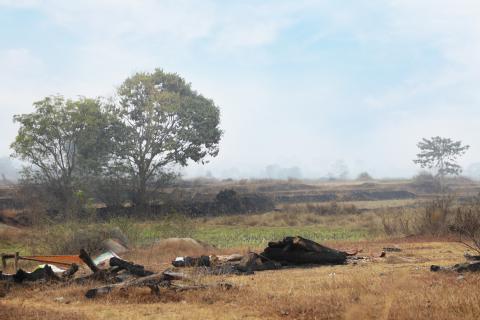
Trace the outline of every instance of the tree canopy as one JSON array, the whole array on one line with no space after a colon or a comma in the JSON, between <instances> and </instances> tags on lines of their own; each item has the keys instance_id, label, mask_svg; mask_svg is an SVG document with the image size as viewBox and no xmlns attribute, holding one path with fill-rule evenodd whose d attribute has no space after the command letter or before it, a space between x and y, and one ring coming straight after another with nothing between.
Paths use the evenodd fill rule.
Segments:
<instances>
[{"instance_id":1,"label":"tree canopy","mask_svg":"<svg viewBox=\"0 0 480 320\"><path fill-rule=\"evenodd\" d=\"M122 168L131 177L134 188L135 200L137 204L144 203L148 185L153 185L158 178L164 173L167 166L173 164L185 166L189 160L197 162L203 161L208 156L216 156L219 150L218 146L222 133L219 127L220 117L219 109L212 100L206 98L194 91L186 81L176 74L170 73L158 69L151 73L138 73L125 80L118 90L118 101L111 106L111 111L115 116L121 129L116 130L117 134L114 140L114 155L117 166Z\"/></svg>"},{"instance_id":2,"label":"tree canopy","mask_svg":"<svg viewBox=\"0 0 480 320\"><path fill-rule=\"evenodd\" d=\"M67 207L75 192L85 189L99 193L96 197L104 200L112 197L102 193L105 188L104 181L110 185L109 189L113 190L112 184L117 184L136 205L146 204L148 192L162 185L170 167L175 165L186 166L189 161L204 162L207 156L217 156L219 149L219 143L222 133L219 127L220 111L213 101L192 90L191 85L178 75L158 69L151 73L138 73L126 79L118 89L116 97L106 104L97 99L80 98L76 100L65 99L62 95L51 96L34 103L35 112L15 116L13 120L20 125L17 137L11 145L14 156L30 164L24 176L35 182L47 185Z\"/></svg>"},{"instance_id":3,"label":"tree canopy","mask_svg":"<svg viewBox=\"0 0 480 320\"><path fill-rule=\"evenodd\" d=\"M34 103L35 111L29 114L16 115L14 119L20 126L16 139L11 145L13 156L31 164L29 176L34 178L36 182L44 182L67 203L73 191L75 179L88 172L95 171L104 163L108 153L107 148L108 130L109 126L99 101L95 99L81 98L75 101L66 99L62 96L58 95L49 97Z\"/></svg>"}]
</instances>

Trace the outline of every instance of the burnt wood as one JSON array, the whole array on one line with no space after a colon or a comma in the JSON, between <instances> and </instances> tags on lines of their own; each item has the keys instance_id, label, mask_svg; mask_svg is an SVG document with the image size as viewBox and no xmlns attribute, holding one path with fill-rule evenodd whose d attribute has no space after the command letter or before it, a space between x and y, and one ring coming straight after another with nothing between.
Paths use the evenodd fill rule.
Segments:
<instances>
[{"instance_id":1,"label":"burnt wood","mask_svg":"<svg viewBox=\"0 0 480 320\"><path fill-rule=\"evenodd\" d=\"M154 273L154 272L147 270L144 269L146 268L142 265L135 264L121 259L116 257L112 257L110 260L110 266L115 267L126 270L131 274L139 277L143 277L151 275L155 274Z\"/></svg>"},{"instance_id":2,"label":"burnt wood","mask_svg":"<svg viewBox=\"0 0 480 320\"><path fill-rule=\"evenodd\" d=\"M270 242L265 250L260 255L264 261L271 260L279 262L283 264L345 264L348 254L345 252L336 250L319 244L313 241L300 237L285 237L282 241L274 242Z\"/></svg>"},{"instance_id":3,"label":"burnt wood","mask_svg":"<svg viewBox=\"0 0 480 320\"><path fill-rule=\"evenodd\" d=\"M81 249L80 252L79 256L82 261L89 267L91 271L95 273L99 271L100 270L95 264L89 254L83 249Z\"/></svg>"},{"instance_id":4,"label":"burnt wood","mask_svg":"<svg viewBox=\"0 0 480 320\"><path fill-rule=\"evenodd\" d=\"M52 269L49 265L46 265L42 268L36 269L36 270L30 273L25 271L21 269L18 270L14 276L13 274L13 281L17 283L21 283L25 281L34 282L34 281L43 280L60 281L61 279L54 273Z\"/></svg>"},{"instance_id":5,"label":"burnt wood","mask_svg":"<svg viewBox=\"0 0 480 320\"><path fill-rule=\"evenodd\" d=\"M109 293L116 288L121 289L126 289L130 287L150 287L153 293L158 293L158 287L169 287L172 280L179 280L188 278L184 274L176 273L164 272L166 273L160 273L154 274L136 279L132 279L121 283L104 286L91 289L86 292L85 296L90 299Z\"/></svg>"}]
</instances>

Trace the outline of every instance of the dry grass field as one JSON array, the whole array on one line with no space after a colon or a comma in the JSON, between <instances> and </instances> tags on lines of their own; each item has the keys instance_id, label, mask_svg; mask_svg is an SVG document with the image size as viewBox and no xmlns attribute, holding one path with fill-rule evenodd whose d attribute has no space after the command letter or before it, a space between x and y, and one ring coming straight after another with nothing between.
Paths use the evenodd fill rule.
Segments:
<instances>
[{"instance_id":1,"label":"dry grass field","mask_svg":"<svg viewBox=\"0 0 480 320\"><path fill-rule=\"evenodd\" d=\"M433 273L428 269L431 264L450 265L463 260L464 247L457 243L430 239L409 238L385 241L361 242L331 242L326 244L339 248L362 248L365 255L375 255L385 246L397 246L403 250L397 253L388 253L386 258L374 258L368 261L339 266L326 266L311 268L298 268L259 272L248 276L209 276L197 280L206 283L222 279L237 284L232 290L212 289L181 293L164 292L159 296L152 296L148 289L134 289L124 292L115 292L107 297L91 301L83 296L89 286L64 287L53 285L49 287L12 287L0 301L2 319L236 319L477 319L480 312L480 275L468 274L460 278L458 274ZM132 252L128 256L157 270L166 268L175 250L167 254L151 248Z\"/></svg>"},{"instance_id":2,"label":"dry grass field","mask_svg":"<svg viewBox=\"0 0 480 320\"><path fill-rule=\"evenodd\" d=\"M246 253L250 250L261 251L270 240L278 240L287 235L300 235L334 248L346 250L363 250L358 254L370 258L345 265L296 268L257 272L253 275L233 276L197 276L194 281L206 284L225 280L234 284L232 290L212 289L183 292L162 290L159 296L152 295L149 289L130 289L126 291L116 291L105 297L89 300L83 294L95 284L70 286L52 285L14 285L0 288L0 319L247 319L478 319L480 314L480 274L434 273L429 270L432 264L447 266L463 262L466 249L452 237L410 236L401 233L386 234L385 221L396 222L401 217L422 217L424 198L400 199L368 201L350 201L326 203L292 203L280 204L277 210L261 214L235 215L193 219L177 216L163 220L150 220L115 219L111 221L82 224L74 223L33 227L0 229L0 252L45 253L74 253L86 238L95 235L109 236L112 231L119 230L130 240L132 250L122 257L141 264L154 271L162 271L169 267L172 259L179 255ZM201 251L185 246L159 245L157 240L174 236L194 238L212 244L217 248ZM387 257L379 258L383 247L399 247L401 252L387 252ZM412 226L422 220L410 219Z\"/></svg>"}]
</instances>

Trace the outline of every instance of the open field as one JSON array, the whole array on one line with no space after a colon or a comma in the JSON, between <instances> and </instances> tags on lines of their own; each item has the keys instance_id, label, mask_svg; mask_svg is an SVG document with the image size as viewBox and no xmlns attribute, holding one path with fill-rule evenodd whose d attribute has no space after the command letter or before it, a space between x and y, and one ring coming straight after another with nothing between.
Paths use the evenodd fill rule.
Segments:
<instances>
[{"instance_id":1,"label":"open field","mask_svg":"<svg viewBox=\"0 0 480 320\"><path fill-rule=\"evenodd\" d=\"M331 320L480 319L480 108L480 92L475 85L480 79L480 0L446 1L401 1L269 0L259 1L181 0L78 1L0 0L0 117L0 320L245 319L327 319Z\"/></svg>"},{"instance_id":2,"label":"open field","mask_svg":"<svg viewBox=\"0 0 480 320\"><path fill-rule=\"evenodd\" d=\"M480 312L480 274L433 273L429 269L432 264L448 266L464 261L465 248L452 237L410 236L403 234L386 234L384 220L395 221L404 216L422 215L424 204L435 195L422 195L411 199L279 203L272 212L188 218L177 214L155 219L139 219L120 217L104 221L69 222L16 228L2 226L0 233L0 252L44 253L75 253L87 238L98 235L100 239L119 233L127 239L132 250L123 256L154 271L165 270L176 256L186 255L245 253L249 251L261 251L269 241L278 240L288 235L299 235L335 248L345 250L362 250L360 254L372 258L355 264L286 269L259 272L246 276L203 276L195 279L201 283L211 283L223 280L236 284L232 290L210 289L178 293L162 291L160 296L151 296L149 289L131 289L94 300L88 300L83 296L89 286L16 286L0 289L0 305L1 319L255 319L477 319ZM159 245L158 240L170 237L191 237L216 247L208 250ZM312 186L322 188L356 191L355 186L337 183ZM399 247L401 252L388 252L385 258L378 257L383 247ZM399 188L399 182L389 182L379 188ZM288 189L292 186L272 186L267 188Z\"/></svg>"}]
</instances>

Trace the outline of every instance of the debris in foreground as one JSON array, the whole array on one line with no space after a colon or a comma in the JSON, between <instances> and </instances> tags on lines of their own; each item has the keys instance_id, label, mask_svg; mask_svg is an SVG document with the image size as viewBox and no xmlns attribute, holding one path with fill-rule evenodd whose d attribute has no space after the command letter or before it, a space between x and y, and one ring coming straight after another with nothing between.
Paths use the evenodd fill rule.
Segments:
<instances>
[{"instance_id":1,"label":"debris in foreground","mask_svg":"<svg viewBox=\"0 0 480 320\"><path fill-rule=\"evenodd\" d=\"M85 296L90 299L105 295L115 290L123 290L133 287L149 287L153 294L160 294L160 287L176 291L203 289L212 287L226 289L232 288L231 284L221 282L208 285L195 283L187 274L168 270L157 273L146 269L141 265L121 259L115 252L108 251L93 259L83 248L78 256L48 256L26 257L36 261L45 261L46 263L32 272L26 272L21 269L17 270L15 274L4 274L0 272L0 281L16 283L32 282L76 284L93 284L97 285L86 292ZM252 274L256 271L279 269L283 267L303 265L330 265L345 264L347 259L354 260L362 259L362 257L350 257L357 253L349 253L324 246L310 240L298 236L296 237L285 237L282 241L272 242L260 253L251 252L245 255L236 254L224 256L179 257L171 263L176 267L195 267L209 274ZM91 273L76 276L80 264L88 267ZM16 265L20 256L16 253L13 257ZM56 267L58 264L70 267L66 270ZM48 265L49 261L55 261L54 265ZM3 256L7 259L11 257Z\"/></svg>"},{"instance_id":2,"label":"debris in foreground","mask_svg":"<svg viewBox=\"0 0 480 320\"><path fill-rule=\"evenodd\" d=\"M33 282L73 284L96 283L101 285L88 290L84 296L90 299L110 293L115 289L124 290L131 287L149 287L154 294L160 294L160 288L165 288L180 291L202 289L213 287L228 289L233 285L226 283L217 283L212 285L196 284L186 275L181 273L172 272L168 270L158 273L146 270L144 266L123 260L114 254L103 254L94 260L83 248L78 256L79 260L91 270L91 274L73 277L79 269L78 264L71 264L69 270L63 270L47 264L43 265L32 272L27 272L21 269L17 270L16 274L4 274L0 271L0 281L7 283L16 283ZM176 283L177 280L184 281L191 281L188 285L180 283ZM108 258L108 267L105 259Z\"/></svg>"},{"instance_id":3,"label":"debris in foreground","mask_svg":"<svg viewBox=\"0 0 480 320\"><path fill-rule=\"evenodd\" d=\"M227 273L246 274L250 274L255 271L272 270L287 266L310 265L332 265L345 264L349 256L356 255L357 252L353 253L349 253L330 248L299 236L294 237L286 237L282 240L277 242L270 242L262 253L255 253L251 252L246 255L216 256L184 257L178 257L171 263L176 267L201 267L210 274L223 274Z\"/></svg>"},{"instance_id":4,"label":"debris in foreground","mask_svg":"<svg viewBox=\"0 0 480 320\"><path fill-rule=\"evenodd\" d=\"M448 272L456 272L460 273L467 272L479 272L480 270L480 256L476 256L465 253L464 257L466 258L467 262L463 263L455 264L456 265L446 267L442 266L435 265L431 265L430 270L433 272L443 271Z\"/></svg>"},{"instance_id":5,"label":"debris in foreground","mask_svg":"<svg viewBox=\"0 0 480 320\"><path fill-rule=\"evenodd\" d=\"M342 264L346 262L348 254L345 252L330 248L319 244L313 241L298 236L296 237L285 237L282 241L274 242L270 242L263 252L260 256L272 261L278 262L284 265L313 264L329 265Z\"/></svg>"},{"instance_id":6,"label":"debris in foreground","mask_svg":"<svg viewBox=\"0 0 480 320\"><path fill-rule=\"evenodd\" d=\"M480 255L470 255L469 253L465 253L464 256L466 260L471 261L480 261Z\"/></svg>"},{"instance_id":7,"label":"debris in foreground","mask_svg":"<svg viewBox=\"0 0 480 320\"><path fill-rule=\"evenodd\" d=\"M444 271L452 271L460 273L467 272L479 272L480 270L480 261L475 261L477 262L469 262L458 264L452 265L454 266L445 267L436 265L432 265L429 269L433 272Z\"/></svg>"}]
</instances>

